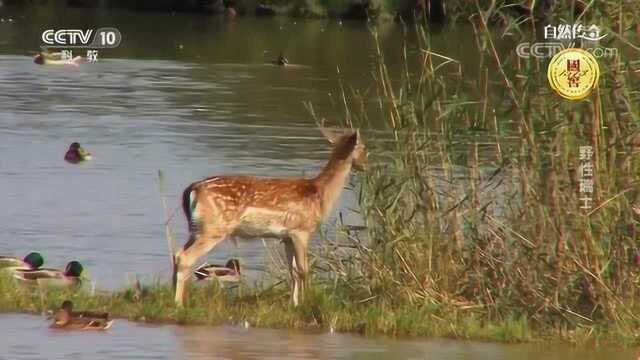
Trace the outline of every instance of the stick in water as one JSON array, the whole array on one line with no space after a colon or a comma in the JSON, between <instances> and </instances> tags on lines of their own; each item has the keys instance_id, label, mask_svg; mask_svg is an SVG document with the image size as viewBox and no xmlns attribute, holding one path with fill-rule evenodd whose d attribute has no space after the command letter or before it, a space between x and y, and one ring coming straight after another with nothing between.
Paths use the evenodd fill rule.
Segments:
<instances>
[{"instance_id":1,"label":"stick in water","mask_svg":"<svg viewBox=\"0 0 640 360\"><path fill-rule=\"evenodd\" d=\"M162 170L158 170L158 175L160 191L161 200L164 211L165 227L165 233L167 240L170 258L172 267L174 266L175 258L175 243L170 229L169 220L169 215L165 197L165 186L164 175Z\"/></svg>"}]
</instances>

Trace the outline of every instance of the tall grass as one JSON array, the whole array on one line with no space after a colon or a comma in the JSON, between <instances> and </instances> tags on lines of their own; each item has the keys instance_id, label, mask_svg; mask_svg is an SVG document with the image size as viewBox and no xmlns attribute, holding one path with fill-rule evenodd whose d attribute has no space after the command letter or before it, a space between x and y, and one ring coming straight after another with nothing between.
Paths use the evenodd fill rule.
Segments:
<instances>
[{"instance_id":1,"label":"tall grass","mask_svg":"<svg viewBox=\"0 0 640 360\"><path fill-rule=\"evenodd\" d=\"M560 335L580 333L591 339L613 336L632 343L640 326L637 301L640 270L637 231L638 216L630 209L635 195L639 192L640 163L637 152L640 117L640 50L632 45L640 43L635 28L640 16L629 2L592 2L593 9L583 14L582 24L598 24L613 40L605 45L620 47L616 58L600 59L601 77L598 89L582 101L569 102L555 95L546 83L546 59L519 59L514 52L497 52L494 39L501 34L487 30L488 12L479 11L470 18L475 30L479 81L469 82L460 63L432 50L428 31L417 26L419 43L416 53L418 67L407 66L400 82L390 78L382 53L378 53L374 75L377 88L377 111L372 112L354 95L349 107L348 120L366 128L371 118L384 119L386 130L367 139L380 164L362 178L361 208L368 225L369 244L349 235L349 250L338 256L336 251L328 251L324 260L332 269L333 281L343 284L375 307L398 309L429 307L436 310L436 316L477 319L481 324L522 322L534 332ZM594 184L593 203L589 209L582 209L579 168L581 146L593 147ZM529 40L534 29L519 24L517 41Z\"/></svg>"}]
</instances>

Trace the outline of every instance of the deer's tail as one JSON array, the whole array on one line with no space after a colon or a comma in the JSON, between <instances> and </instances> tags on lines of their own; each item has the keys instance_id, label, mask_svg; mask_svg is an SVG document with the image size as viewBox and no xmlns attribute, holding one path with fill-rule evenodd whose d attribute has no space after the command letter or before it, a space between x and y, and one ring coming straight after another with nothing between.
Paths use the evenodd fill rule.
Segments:
<instances>
[{"instance_id":1,"label":"deer's tail","mask_svg":"<svg viewBox=\"0 0 640 360\"><path fill-rule=\"evenodd\" d=\"M196 193L194 189L194 184L190 184L183 192L182 199L182 204L184 213L187 219L187 224L188 222L189 229L192 229L194 225L193 220L194 211L196 206Z\"/></svg>"}]
</instances>

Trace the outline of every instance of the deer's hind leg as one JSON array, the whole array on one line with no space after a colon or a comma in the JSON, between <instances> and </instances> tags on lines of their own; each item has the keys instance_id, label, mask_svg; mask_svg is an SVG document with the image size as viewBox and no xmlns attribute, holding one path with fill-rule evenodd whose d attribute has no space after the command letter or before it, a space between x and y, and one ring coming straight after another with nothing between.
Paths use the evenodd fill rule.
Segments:
<instances>
[{"instance_id":1,"label":"deer's hind leg","mask_svg":"<svg viewBox=\"0 0 640 360\"><path fill-rule=\"evenodd\" d=\"M176 253L174 261L173 278L175 290L175 301L177 305L184 306L186 283L191 276L191 272L194 264L203 256L210 252L215 246L226 238L228 232L223 229L208 226L210 227L204 227L199 231L191 231L189 241L185 244L183 248Z\"/></svg>"},{"instance_id":2,"label":"deer's hind leg","mask_svg":"<svg viewBox=\"0 0 640 360\"><path fill-rule=\"evenodd\" d=\"M291 293L291 300L294 306L298 306L299 281L298 280L298 267L296 263L295 256L295 251L293 243L291 238L286 238L283 240L285 248L286 259L291 279L291 285L290 289Z\"/></svg>"}]
</instances>

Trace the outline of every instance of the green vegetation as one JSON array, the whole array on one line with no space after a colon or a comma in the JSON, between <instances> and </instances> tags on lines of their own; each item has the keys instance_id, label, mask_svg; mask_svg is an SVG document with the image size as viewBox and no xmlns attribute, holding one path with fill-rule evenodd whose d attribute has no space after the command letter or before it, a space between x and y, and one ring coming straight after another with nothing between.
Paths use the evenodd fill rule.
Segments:
<instances>
[{"instance_id":1,"label":"green vegetation","mask_svg":"<svg viewBox=\"0 0 640 360\"><path fill-rule=\"evenodd\" d=\"M497 37L514 38L514 44L535 39L533 27L512 23L500 29L486 30L492 14L487 10L472 17L478 53L476 69L463 69L459 63L430 49L430 34L418 26L418 50L406 50L407 65L400 81L391 78L380 52L375 71L377 111L372 110L358 92L345 100L344 118L361 128L382 118L387 129L367 138L379 165L361 179L360 206L369 227L370 245L349 236L350 251L328 251L325 262L331 266L334 281L369 301L373 309L446 309L446 319L457 318L461 336L469 319L475 319L484 330L501 323L491 337L504 340L526 338L532 333L585 341L606 339L625 344L636 343L640 324L639 309L640 249L637 237L638 215L631 208L640 191L640 159L637 154L640 137L640 55L638 27L640 13L627 2L598 3L604 7L585 14L580 23L598 25L609 37L599 45L620 49L616 57L599 59L601 76L598 88L582 101L567 101L554 94L547 84L545 59L518 57L513 49L507 52L495 49ZM593 147L593 202L583 210L580 147ZM480 74L478 80L469 81L468 71Z\"/></svg>"},{"instance_id":2,"label":"green vegetation","mask_svg":"<svg viewBox=\"0 0 640 360\"><path fill-rule=\"evenodd\" d=\"M288 286L278 286L270 288L243 287L232 289L222 289L215 282L204 286L191 286L188 303L183 310L174 306L172 288L166 284L157 283L141 289L133 287L122 291L110 293L100 292L93 294L86 290L49 290L27 287L16 283L11 279L4 277L0 279L0 312L11 312L46 313L57 310L64 300L71 299L78 310L109 311L112 317L154 323L174 323L187 325L204 324L214 325L231 324L242 324L246 321L253 327L317 329L376 334L427 336L441 336L510 341L522 341L532 339L525 319L513 319L500 324L482 324L479 319L472 317L458 317L439 306L429 306L397 308L389 306L379 307L366 302L353 301L351 290L333 286L319 279L309 289L308 297L302 306L295 308L290 305Z\"/></svg>"}]
</instances>

